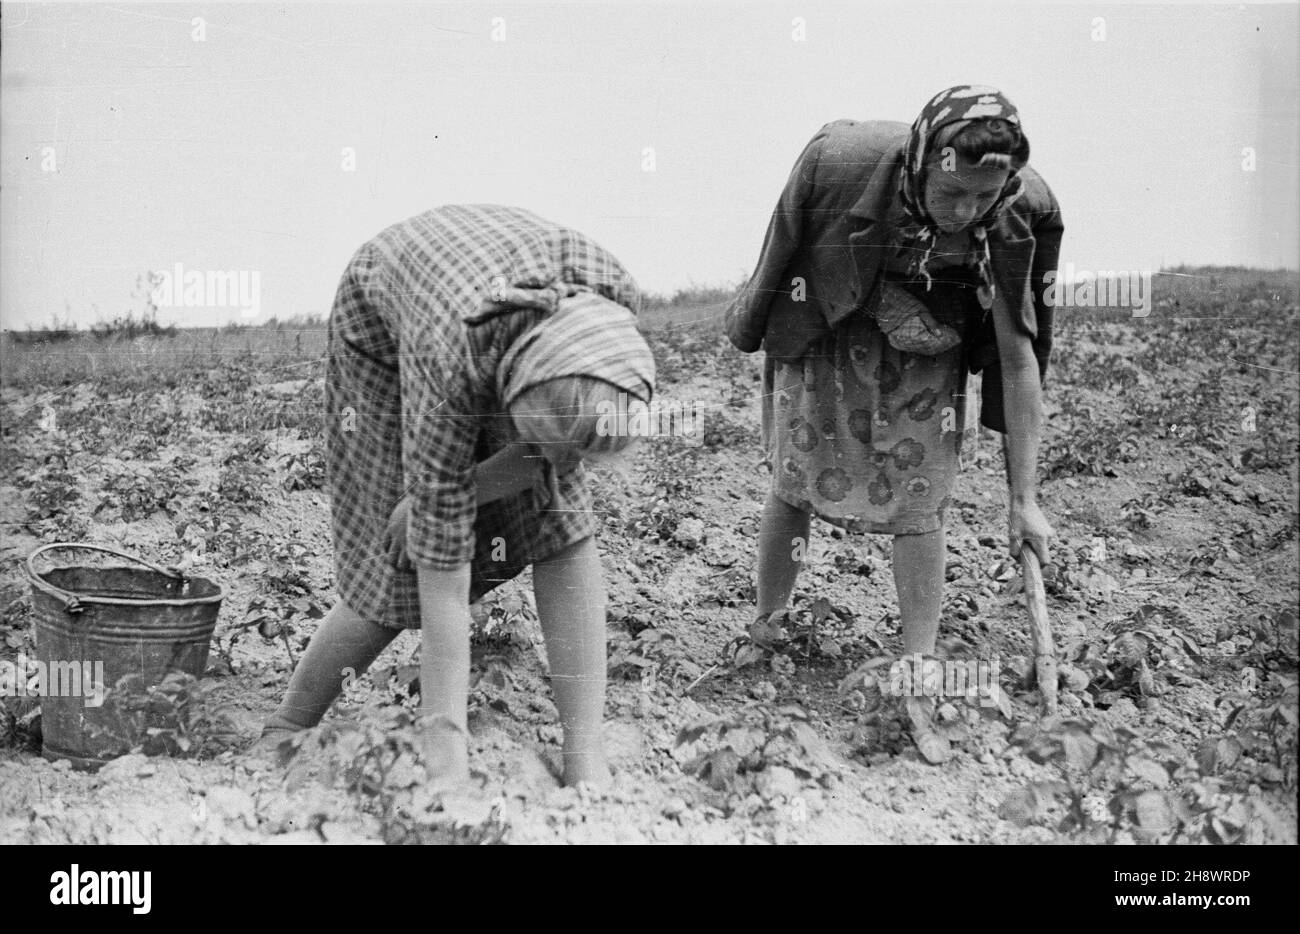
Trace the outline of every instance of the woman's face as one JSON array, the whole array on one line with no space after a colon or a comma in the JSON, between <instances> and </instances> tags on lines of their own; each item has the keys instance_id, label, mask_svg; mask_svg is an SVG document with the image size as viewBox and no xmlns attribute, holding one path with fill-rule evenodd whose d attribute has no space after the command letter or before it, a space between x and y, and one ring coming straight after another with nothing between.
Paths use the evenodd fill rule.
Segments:
<instances>
[{"instance_id":1,"label":"woman's face","mask_svg":"<svg viewBox=\"0 0 1300 934\"><path fill-rule=\"evenodd\" d=\"M994 204L1006 183L1010 173L1009 169L990 166L979 166L960 158L946 171L938 161L928 168L923 198L926 210L942 232L951 234L961 231L983 216Z\"/></svg>"}]
</instances>

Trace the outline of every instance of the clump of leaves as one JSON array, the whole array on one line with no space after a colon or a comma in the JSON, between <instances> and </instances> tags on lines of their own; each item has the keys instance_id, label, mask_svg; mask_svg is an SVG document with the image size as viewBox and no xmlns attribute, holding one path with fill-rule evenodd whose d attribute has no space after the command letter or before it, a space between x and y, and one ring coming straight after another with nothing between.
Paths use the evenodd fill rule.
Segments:
<instances>
[{"instance_id":1,"label":"clump of leaves","mask_svg":"<svg viewBox=\"0 0 1300 934\"><path fill-rule=\"evenodd\" d=\"M296 541L278 541L265 556L265 568L261 576L264 590L249 601L243 620L220 630L215 643L223 657L233 666L232 650L245 632L255 629L264 640L272 642L278 639L284 644L291 666L297 662L290 638L297 633L296 623L306 619L321 619L326 615L327 605L317 594L311 581L307 561L313 551ZM201 538L201 534L188 527L185 534ZM298 640L299 649L304 648L309 638L305 636Z\"/></svg>"},{"instance_id":2,"label":"clump of leaves","mask_svg":"<svg viewBox=\"0 0 1300 934\"><path fill-rule=\"evenodd\" d=\"M695 682L703 673L701 666L690 657L688 651L671 632L648 625L630 636L615 632L610 638L608 671L611 677L640 681L648 685L661 677L671 682Z\"/></svg>"},{"instance_id":3,"label":"clump of leaves","mask_svg":"<svg viewBox=\"0 0 1300 934\"><path fill-rule=\"evenodd\" d=\"M1288 608L1272 613L1260 613L1252 622L1249 629L1252 639L1251 643L1243 654L1243 658L1248 664L1270 671L1287 671L1294 673L1297 666L1300 630L1300 620L1294 610Z\"/></svg>"},{"instance_id":4,"label":"clump of leaves","mask_svg":"<svg viewBox=\"0 0 1300 934\"><path fill-rule=\"evenodd\" d=\"M1116 477L1115 466L1135 460L1140 449L1140 439L1131 426L1116 421L1105 412L1100 412L1070 396L1062 397L1061 425L1049 435L1042 458L1045 474L1048 479L1077 475Z\"/></svg>"},{"instance_id":5,"label":"clump of leaves","mask_svg":"<svg viewBox=\"0 0 1300 934\"><path fill-rule=\"evenodd\" d=\"M1139 607L1115 628L1113 636L1102 650L1090 643L1081 643L1073 660L1073 666L1087 675L1094 704L1101 708L1110 707L1123 696L1138 700L1164 693L1169 685L1187 685L1192 679L1191 671L1203 660L1202 648L1189 633L1191 624L1185 613L1177 608L1148 602Z\"/></svg>"},{"instance_id":6,"label":"clump of leaves","mask_svg":"<svg viewBox=\"0 0 1300 934\"><path fill-rule=\"evenodd\" d=\"M175 530L182 549L192 562L205 557L227 565L243 565L254 558L261 539L258 530L249 526L244 516L226 511L213 511L209 502L207 514L191 520L178 523Z\"/></svg>"},{"instance_id":7,"label":"clump of leaves","mask_svg":"<svg viewBox=\"0 0 1300 934\"><path fill-rule=\"evenodd\" d=\"M167 464L151 468L146 471L126 470L107 477L101 487L102 498L91 513L96 516L106 509L117 509L122 522L133 522L150 516L160 510L172 516L181 510L181 497L193 487L194 482L187 472L193 465L193 458L179 458Z\"/></svg>"},{"instance_id":8,"label":"clump of leaves","mask_svg":"<svg viewBox=\"0 0 1300 934\"><path fill-rule=\"evenodd\" d=\"M541 640L540 623L533 600L525 591L514 588L501 588L471 606L472 627L471 637L476 646L487 651L503 651L514 647L525 648L536 647Z\"/></svg>"},{"instance_id":9,"label":"clump of leaves","mask_svg":"<svg viewBox=\"0 0 1300 934\"><path fill-rule=\"evenodd\" d=\"M237 507L248 508L264 505L268 500L267 493L270 481L270 472L265 463L272 456L268 441L259 433L254 433L234 446L223 460L218 479L217 494L222 500Z\"/></svg>"},{"instance_id":10,"label":"clump of leaves","mask_svg":"<svg viewBox=\"0 0 1300 934\"><path fill-rule=\"evenodd\" d=\"M34 693L20 693L15 690L0 690L0 749L12 748L39 753L41 741L40 728L40 696ZM29 666L36 657L33 628L30 624L31 606L29 597L21 597L10 602L0 616L0 643L8 650L16 650L16 655L27 659ZM9 666L14 678L29 678L29 672L18 670L18 659L5 650L0 662ZM9 676L5 675L0 681L8 681Z\"/></svg>"},{"instance_id":11,"label":"clump of leaves","mask_svg":"<svg viewBox=\"0 0 1300 934\"><path fill-rule=\"evenodd\" d=\"M1214 738L1214 764L1231 768L1244 756L1266 761L1256 776L1247 774L1243 778L1258 777L1267 782L1283 782L1288 788L1296 785L1298 715L1297 638L1297 616L1290 608L1272 613L1259 614L1250 627L1252 641L1239 658L1243 664L1238 675L1237 689L1219 697L1215 706L1229 706L1224 735Z\"/></svg>"},{"instance_id":12,"label":"clump of leaves","mask_svg":"<svg viewBox=\"0 0 1300 934\"><path fill-rule=\"evenodd\" d=\"M320 490L325 487L326 471L323 446L317 439L307 451L285 455L281 460L280 467L284 474L282 485L287 493L301 490Z\"/></svg>"},{"instance_id":13,"label":"clump of leaves","mask_svg":"<svg viewBox=\"0 0 1300 934\"><path fill-rule=\"evenodd\" d=\"M757 592L749 570L741 567L732 567L712 578L710 589L700 596L701 605L707 607L722 607L751 606L756 600Z\"/></svg>"},{"instance_id":14,"label":"clump of leaves","mask_svg":"<svg viewBox=\"0 0 1300 934\"><path fill-rule=\"evenodd\" d=\"M1196 759L1168 744L1144 739L1134 731L1083 718L1044 724L1024 723L1011 738L1032 761L1055 766L1061 778L1027 784L1004 800L1000 816L1020 825L1040 824L1085 842L1118 842L1125 831L1140 842L1173 843L1184 837L1187 842L1241 843L1254 810L1248 795L1224 792L1219 782L1207 776Z\"/></svg>"},{"instance_id":15,"label":"clump of leaves","mask_svg":"<svg viewBox=\"0 0 1300 934\"><path fill-rule=\"evenodd\" d=\"M1255 762L1266 760L1257 771L1247 769L1239 774L1239 780L1245 782L1257 778L1268 783L1280 783L1291 789L1296 787L1298 699L1297 678L1271 671L1262 685L1249 685L1254 691L1232 692L1218 699L1215 706L1226 705L1233 707L1225 720L1225 733L1205 739L1198 752L1204 771L1211 773L1218 767L1250 766L1247 756Z\"/></svg>"},{"instance_id":16,"label":"clump of leaves","mask_svg":"<svg viewBox=\"0 0 1300 934\"><path fill-rule=\"evenodd\" d=\"M511 827L498 806L475 797L441 794L430 787L420 751L419 724L413 711L404 706L370 701L355 720L333 720L285 740L300 757L323 759L322 778L328 784L342 787L354 797L360 810L377 816L385 844L423 844L442 843L484 845L506 843Z\"/></svg>"},{"instance_id":17,"label":"clump of leaves","mask_svg":"<svg viewBox=\"0 0 1300 934\"><path fill-rule=\"evenodd\" d=\"M297 633L293 621L303 619L322 619L327 611L315 598L307 595L292 597L284 595L265 595L256 597L249 601L245 619L227 631L227 653L233 646L236 632L254 628L263 639L270 643L279 639L285 647L291 668L297 661L289 638Z\"/></svg>"},{"instance_id":18,"label":"clump of leaves","mask_svg":"<svg viewBox=\"0 0 1300 934\"><path fill-rule=\"evenodd\" d=\"M185 672L171 671L158 684L148 685L140 674L133 674L120 678L106 695L103 708L108 717L90 732L93 739L107 738L128 745L131 751L151 755L202 757L237 747L242 742L237 725L213 697L215 683L198 679Z\"/></svg>"},{"instance_id":19,"label":"clump of leaves","mask_svg":"<svg viewBox=\"0 0 1300 934\"><path fill-rule=\"evenodd\" d=\"M1155 493L1148 491L1137 497L1131 498L1121 505L1121 519L1130 532L1137 532L1149 530L1152 526L1156 517L1156 507L1159 501Z\"/></svg>"},{"instance_id":20,"label":"clump of leaves","mask_svg":"<svg viewBox=\"0 0 1300 934\"><path fill-rule=\"evenodd\" d=\"M793 605L751 625L747 634L733 639L724 650L734 668L739 669L784 655L783 661L774 663L773 669L790 664L797 658L804 660L836 660L843 656L850 642L855 641L856 618L846 607L832 603L823 596L809 601L802 594ZM871 637L865 637L879 649L879 643Z\"/></svg>"},{"instance_id":21,"label":"clump of leaves","mask_svg":"<svg viewBox=\"0 0 1300 934\"><path fill-rule=\"evenodd\" d=\"M23 483L31 488L28 498L27 523L35 523L64 515L81 497L77 476L59 464L49 464Z\"/></svg>"},{"instance_id":22,"label":"clump of leaves","mask_svg":"<svg viewBox=\"0 0 1300 934\"><path fill-rule=\"evenodd\" d=\"M675 740L678 747L695 744L696 754L682 767L686 773L694 776L725 796L727 813L751 794L757 794L770 806L780 800L791 801L805 788L831 788L842 773L802 708L796 705L775 706L765 703L752 703L728 716L705 719L681 730Z\"/></svg>"}]
</instances>

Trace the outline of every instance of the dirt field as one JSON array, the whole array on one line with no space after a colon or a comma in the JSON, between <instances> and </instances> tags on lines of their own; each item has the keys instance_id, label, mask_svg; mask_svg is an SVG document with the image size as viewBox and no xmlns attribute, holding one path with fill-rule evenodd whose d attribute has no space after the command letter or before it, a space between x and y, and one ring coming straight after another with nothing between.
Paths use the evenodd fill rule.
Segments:
<instances>
[{"instance_id":1,"label":"dirt field","mask_svg":"<svg viewBox=\"0 0 1300 934\"><path fill-rule=\"evenodd\" d=\"M737 641L752 618L756 530L766 483L758 442L759 356L737 354L718 333L716 304L660 308L647 319L665 398L708 405L703 439L649 439L631 476L595 475L609 588L609 731L618 774L609 792L593 796L557 785L558 730L524 578L496 592L476 610L470 761L483 787L476 794L438 799L425 792L411 739L418 637L408 632L349 691L287 769L269 768L244 755L333 594L321 441L320 331L286 328L34 345L5 340L2 402L4 465L0 481L0 660L34 654L32 609L19 562L43 541L109 543L227 587L207 677L193 690L173 726L142 738L141 750L88 775L39 757L39 702L0 696L0 842L979 842L1296 842L1298 292L1294 276L1206 269L1158 278L1153 314L1062 310L1049 389L1040 497L1058 535L1048 602L1063 660L1060 720L1039 725L1036 692L1021 685L1030 643L1016 572L1005 551L1005 482L995 435L980 438L949 512L949 560L941 640L948 655L998 661L1007 711L954 701L940 711L957 754L934 767L876 717L871 685L841 684L854 668L901 651L887 538L849 536L818 522L781 652L763 652Z\"/></svg>"}]
</instances>

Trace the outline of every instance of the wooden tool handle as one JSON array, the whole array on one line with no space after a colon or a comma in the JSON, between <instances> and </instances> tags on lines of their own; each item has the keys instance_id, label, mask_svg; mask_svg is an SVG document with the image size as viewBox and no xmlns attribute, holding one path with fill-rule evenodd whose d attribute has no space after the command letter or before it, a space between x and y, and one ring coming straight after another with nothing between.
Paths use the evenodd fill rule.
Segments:
<instances>
[{"instance_id":1,"label":"wooden tool handle","mask_svg":"<svg viewBox=\"0 0 1300 934\"><path fill-rule=\"evenodd\" d=\"M1030 618L1034 653L1035 673L1044 715L1051 716L1057 712L1058 698L1058 680L1056 651L1048 614L1042 572L1038 556L1027 543L1021 547L1020 558L1023 574L1026 607Z\"/></svg>"}]
</instances>

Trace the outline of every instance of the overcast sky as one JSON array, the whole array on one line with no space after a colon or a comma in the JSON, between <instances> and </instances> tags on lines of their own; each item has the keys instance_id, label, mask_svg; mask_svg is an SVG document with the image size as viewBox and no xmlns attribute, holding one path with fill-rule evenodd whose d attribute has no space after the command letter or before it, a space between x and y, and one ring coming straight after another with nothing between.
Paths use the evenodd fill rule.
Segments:
<instances>
[{"instance_id":1,"label":"overcast sky","mask_svg":"<svg viewBox=\"0 0 1300 934\"><path fill-rule=\"evenodd\" d=\"M1036 166L1061 200L1067 227L1062 259L1084 269L1154 269L1179 262L1296 267L1299 252L1297 6L807 3L267 4L4 4L0 64L0 322L6 327L42 326L66 315L83 324L140 307L131 297L137 276L152 268L258 272L263 316L328 312L339 274L355 247L386 225L444 202L514 203L588 233L614 252L649 290L734 282L751 272L773 206L796 155L822 123L844 117L911 121L928 97L953 83L992 83L1019 105ZM195 308L163 315L187 326L240 318L232 308ZM204 41L195 41L195 16L205 20ZM355 171L345 171L345 148L355 152Z\"/></svg>"}]
</instances>

